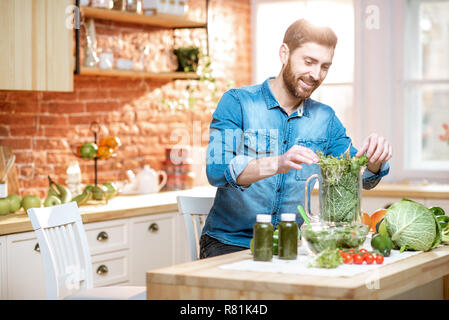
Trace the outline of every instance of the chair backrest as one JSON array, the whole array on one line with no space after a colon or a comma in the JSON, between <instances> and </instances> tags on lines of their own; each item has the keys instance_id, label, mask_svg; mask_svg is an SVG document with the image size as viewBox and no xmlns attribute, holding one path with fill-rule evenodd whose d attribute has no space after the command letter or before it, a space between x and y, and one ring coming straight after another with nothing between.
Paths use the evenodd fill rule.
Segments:
<instances>
[{"instance_id":1,"label":"chair backrest","mask_svg":"<svg viewBox=\"0 0 449 320\"><path fill-rule=\"evenodd\" d=\"M205 219L213 205L215 197L206 197L184 196L177 196L177 201L179 213L183 215L187 233L190 252L191 260L194 261L199 259L199 240L203 226L204 226Z\"/></svg>"},{"instance_id":2,"label":"chair backrest","mask_svg":"<svg viewBox=\"0 0 449 320\"><path fill-rule=\"evenodd\" d=\"M93 288L92 269L90 255L87 239L76 201L64 204L50 207L37 208L33 208L26 210L29 216L39 244L44 266L47 299L60 299L80 290Z\"/></svg>"}]
</instances>

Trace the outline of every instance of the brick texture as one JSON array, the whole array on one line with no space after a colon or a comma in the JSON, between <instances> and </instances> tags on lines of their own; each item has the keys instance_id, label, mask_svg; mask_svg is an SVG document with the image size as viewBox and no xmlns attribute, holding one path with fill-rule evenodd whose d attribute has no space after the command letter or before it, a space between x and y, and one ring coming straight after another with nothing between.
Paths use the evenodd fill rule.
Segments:
<instances>
[{"instance_id":1,"label":"brick texture","mask_svg":"<svg viewBox=\"0 0 449 320\"><path fill-rule=\"evenodd\" d=\"M84 184L94 183L94 161L79 159L72 154L72 144L93 141L93 135L89 128L92 121L97 121L102 125L98 138L114 135L121 139L122 145L115 158L98 161L98 181L126 181L126 170L132 169L135 173L147 163L155 169L164 169L165 149L178 143L182 139L190 144L200 142L203 146L207 145L209 124L217 101L211 101L211 91L198 81L186 80L165 81L158 80L92 76L74 76L74 92L63 93L57 92L0 91L0 145L9 145L16 156L16 166L18 170L21 196L35 194L43 198L47 195L48 183L47 174L56 181L65 184L67 165L77 159L81 168ZM172 52L173 48L185 45L197 45L206 51L206 34L204 29L169 29L97 20L95 24L96 28L98 51L114 52L114 56L132 59L137 67L149 71L172 71L177 67ZM214 74L218 80L219 96L228 88L227 83L231 80L236 88L250 83L250 54L251 50L250 35L250 0L211 0L209 10L209 47ZM194 88L195 104L193 108L178 109L163 102L183 100L187 83ZM189 0L189 18L205 21L205 0ZM146 56L142 54L144 47L149 46L150 54ZM81 31L82 47L85 42L83 27ZM80 59L84 59L83 46Z\"/></svg>"}]
</instances>

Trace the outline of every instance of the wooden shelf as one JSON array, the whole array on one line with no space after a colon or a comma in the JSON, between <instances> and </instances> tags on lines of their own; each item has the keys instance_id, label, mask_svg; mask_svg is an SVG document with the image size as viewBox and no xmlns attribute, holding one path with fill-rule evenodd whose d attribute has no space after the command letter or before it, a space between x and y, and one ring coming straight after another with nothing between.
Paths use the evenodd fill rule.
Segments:
<instances>
[{"instance_id":1,"label":"wooden shelf","mask_svg":"<svg viewBox=\"0 0 449 320\"><path fill-rule=\"evenodd\" d=\"M189 79L198 80L199 76L195 73L191 72L190 73L182 72L158 72L160 73L152 72L147 72L131 70L118 70L116 69L106 70L95 68L82 67L80 74L82 75L103 76L139 78L159 79L163 80L182 79Z\"/></svg>"},{"instance_id":2,"label":"wooden shelf","mask_svg":"<svg viewBox=\"0 0 449 320\"><path fill-rule=\"evenodd\" d=\"M206 22L201 22L189 20L182 16L166 14L144 15L123 11L95 8L85 6L81 6L81 11L84 17L108 20L131 23L135 23L170 28L189 28L206 27Z\"/></svg>"}]
</instances>

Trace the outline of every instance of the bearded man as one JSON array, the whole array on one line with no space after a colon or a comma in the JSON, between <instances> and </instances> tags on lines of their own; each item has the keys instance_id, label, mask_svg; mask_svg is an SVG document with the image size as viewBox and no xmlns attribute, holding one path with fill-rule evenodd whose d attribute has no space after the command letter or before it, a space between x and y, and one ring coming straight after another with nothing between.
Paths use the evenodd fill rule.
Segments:
<instances>
[{"instance_id":1,"label":"bearded man","mask_svg":"<svg viewBox=\"0 0 449 320\"><path fill-rule=\"evenodd\" d=\"M261 84L230 90L223 95L213 115L210 130L206 170L209 183L217 188L214 204L207 217L200 240L200 259L233 252L249 248L257 214L271 214L274 227L279 224L281 213L296 213L298 204L304 205L304 189L307 178L319 172L317 151L327 155L339 156L349 149L351 156L361 157L364 153L370 160L363 174L363 188L368 189L374 188L389 171L389 160L392 155L391 145L385 138L375 133L368 136L359 150L355 149L342 124L331 107L309 98L324 80L331 66L337 41L335 33L329 27L318 27L303 19L295 22L287 29L279 53L282 69L277 77L270 77ZM298 226L303 223L302 217L297 215Z\"/></svg>"}]
</instances>

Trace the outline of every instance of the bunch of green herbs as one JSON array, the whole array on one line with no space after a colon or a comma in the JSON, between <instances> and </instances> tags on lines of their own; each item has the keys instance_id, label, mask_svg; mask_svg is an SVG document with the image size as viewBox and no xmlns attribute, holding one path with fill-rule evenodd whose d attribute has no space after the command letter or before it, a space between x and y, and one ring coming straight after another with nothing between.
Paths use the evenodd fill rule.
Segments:
<instances>
[{"instance_id":1,"label":"bunch of green herbs","mask_svg":"<svg viewBox=\"0 0 449 320\"><path fill-rule=\"evenodd\" d=\"M319 159L319 166L321 170L322 180L321 189L321 216L324 221L333 222L351 222L358 221L360 217L360 200L361 194L360 185L361 183L360 168L367 165L369 160L366 155L350 158L349 149L346 153L338 157L330 156L324 156L322 152L317 152Z\"/></svg>"}]
</instances>

